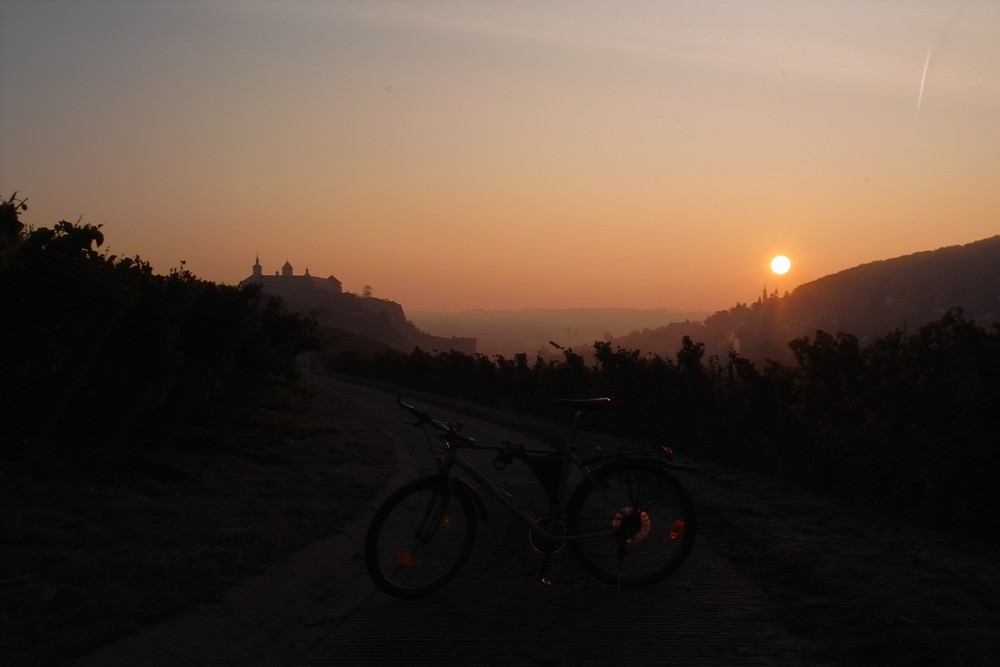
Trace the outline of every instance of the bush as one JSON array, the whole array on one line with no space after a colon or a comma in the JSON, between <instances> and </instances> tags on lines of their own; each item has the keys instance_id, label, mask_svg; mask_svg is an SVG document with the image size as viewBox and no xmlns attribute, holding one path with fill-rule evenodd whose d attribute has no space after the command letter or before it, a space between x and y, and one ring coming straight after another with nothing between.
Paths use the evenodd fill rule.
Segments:
<instances>
[{"instance_id":1,"label":"bush","mask_svg":"<svg viewBox=\"0 0 1000 667\"><path fill-rule=\"evenodd\" d=\"M282 311L278 302L265 297L257 288L240 289L199 280L184 269L157 276L141 258L117 258L98 250L105 240L99 226L58 222L53 228L26 229L17 217L27 206L13 196L0 204L0 293L6 322L0 329L3 375L0 400L4 407L4 437L0 446L0 465L9 470L15 463L27 470L60 461L67 470L84 462L100 463L120 454L140 435L147 446L183 430L205 428L252 404L263 388L278 379L295 377L295 355L316 346L315 321Z\"/></svg>"}]
</instances>

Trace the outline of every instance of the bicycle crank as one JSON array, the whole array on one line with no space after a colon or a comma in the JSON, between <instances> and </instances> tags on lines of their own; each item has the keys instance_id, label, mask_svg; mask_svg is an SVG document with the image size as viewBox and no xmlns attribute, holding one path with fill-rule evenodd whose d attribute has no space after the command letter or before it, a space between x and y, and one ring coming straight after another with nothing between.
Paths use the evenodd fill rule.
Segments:
<instances>
[{"instance_id":1,"label":"bicycle crank","mask_svg":"<svg viewBox=\"0 0 1000 667\"><path fill-rule=\"evenodd\" d=\"M541 536L536 534L536 532L533 528L529 528L528 533L528 540L530 548L537 553L543 553L545 549L544 546L545 541ZM566 545L566 541L558 541L553 544L552 553L559 553ZM541 525L545 525L548 520L546 515L535 520ZM565 527L560 523L560 530L565 532Z\"/></svg>"}]
</instances>

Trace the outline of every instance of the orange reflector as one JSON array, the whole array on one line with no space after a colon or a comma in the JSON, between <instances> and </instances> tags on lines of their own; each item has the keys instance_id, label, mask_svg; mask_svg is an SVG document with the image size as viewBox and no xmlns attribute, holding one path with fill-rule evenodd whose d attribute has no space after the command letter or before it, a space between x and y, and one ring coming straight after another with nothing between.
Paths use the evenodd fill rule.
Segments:
<instances>
[{"instance_id":1,"label":"orange reflector","mask_svg":"<svg viewBox=\"0 0 1000 667\"><path fill-rule=\"evenodd\" d=\"M446 528L450 527L451 523L450 517L448 516L444 516L441 523L442 527Z\"/></svg>"},{"instance_id":2,"label":"orange reflector","mask_svg":"<svg viewBox=\"0 0 1000 667\"><path fill-rule=\"evenodd\" d=\"M685 523L683 519L678 519L674 521L669 532L669 536L671 540L676 540L680 538L684 531Z\"/></svg>"},{"instance_id":3,"label":"orange reflector","mask_svg":"<svg viewBox=\"0 0 1000 667\"><path fill-rule=\"evenodd\" d=\"M413 560L412 555L408 552L402 552L397 555L396 558L398 564L404 566L409 566Z\"/></svg>"}]
</instances>

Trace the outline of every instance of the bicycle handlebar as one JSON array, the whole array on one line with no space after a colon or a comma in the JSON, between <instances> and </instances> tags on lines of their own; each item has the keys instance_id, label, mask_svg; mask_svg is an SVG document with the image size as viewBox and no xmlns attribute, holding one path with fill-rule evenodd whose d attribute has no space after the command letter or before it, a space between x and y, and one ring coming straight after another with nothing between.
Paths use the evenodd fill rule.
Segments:
<instances>
[{"instance_id":1,"label":"bicycle handlebar","mask_svg":"<svg viewBox=\"0 0 1000 667\"><path fill-rule=\"evenodd\" d=\"M461 424L439 420L411 405L405 402L400 394L397 394L397 404L405 409L418 419L414 425L420 427L430 425L439 437L448 442L462 446L470 446L476 444L476 439L465 435L460 432ZM606 396L597 398L577 399L559 399L554 403L558 406L573 408L575 412L571 442L575 441L577 423L584 412L606 407L612 405L612 400Z\"/></svg>"},{"instance_id":2,"label":"bicycle handlebar","mask_svg":"<svg viewBox=\"0 0 1000 667\"><path fill-rule=\"evenodd\" d=\"M472 445L476 443L476 439L463 434L458 430L453 422L446 422L433 418L429 414L418 409L414 406L404 402L401 395L397 395L397 404L404 408L416 417L418 421L413 425L420 426L430 425L444 440L461 445Z\"/></svg>"},{"instance_id":3,"label":"bicycle handlebar","mask_svg":"<svg viewBox=\"0 0 1000 667\"><path fill-rule=\"evenodd\" d=\"M555 405L561 407L567 407L582 411L597 409L607 407L612 404L612 399L608 397L600 397L596 398L576 399L556 399Z\"/></svg>"}]
</instances>

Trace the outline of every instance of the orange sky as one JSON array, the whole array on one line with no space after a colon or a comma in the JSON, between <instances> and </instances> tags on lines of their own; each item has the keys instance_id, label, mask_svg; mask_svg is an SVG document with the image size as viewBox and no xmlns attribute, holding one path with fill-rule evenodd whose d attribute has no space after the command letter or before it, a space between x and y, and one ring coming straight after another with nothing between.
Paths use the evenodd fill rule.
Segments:
<instances>
[{"instance_id":1,"label":"orange sky","mask_svg":"<svg viewBox=\"0 0 1000 667\"><path fill-rule=\"evenodd\" d=\"M1000 233L1000 3L990 2L552 2L155 2L0 0L0 194L29 196L28 224L46 227L61 219L102 224L112 253L141 256L163 273L183 261L198 277L231 284L247 276L257 252L267 273L289 260L299 272L336 276L350 292L365 287L412 310L600 306L718 309L757 298L763 285L782 290L865 262L977 240ZM769 273L769 260L780 252L792 258L792 271L781 279Z\"/></svg>"}]
</instances>

